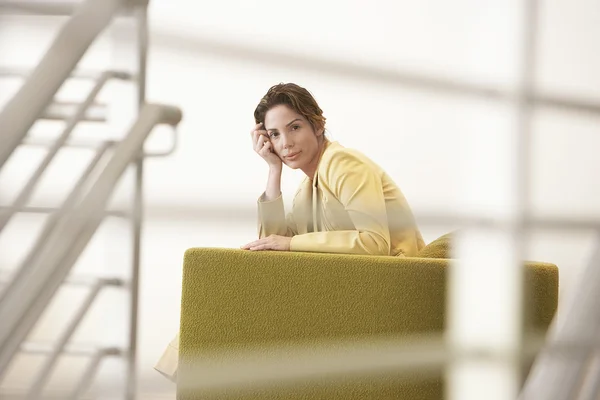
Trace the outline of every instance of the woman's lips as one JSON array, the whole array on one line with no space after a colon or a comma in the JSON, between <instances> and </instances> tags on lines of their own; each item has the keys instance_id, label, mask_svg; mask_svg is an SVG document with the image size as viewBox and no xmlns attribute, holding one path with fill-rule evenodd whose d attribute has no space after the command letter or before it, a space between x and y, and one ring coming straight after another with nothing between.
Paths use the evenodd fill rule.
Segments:
<instances>
[{"instance_id":1,"label":"woman's lips","mask_svg":"<svg viewBox=\"0 0 600 400\"><path fill-rule=\"evenodd\" d=\"M289 160L293 160L297 158L300 153L301 152L297 152L289 154L285 157L285 158Z\"/></svg>"}]
</instances>

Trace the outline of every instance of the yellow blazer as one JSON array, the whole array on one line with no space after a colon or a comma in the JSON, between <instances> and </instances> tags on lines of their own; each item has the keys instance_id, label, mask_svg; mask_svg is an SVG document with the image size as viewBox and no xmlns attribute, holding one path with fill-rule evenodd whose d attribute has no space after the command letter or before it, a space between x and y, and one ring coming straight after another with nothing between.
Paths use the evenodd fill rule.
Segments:
<instances>
[{"instance_id":1,"label":"yellow blazer","mask_svg":"<svg viewBox=\"0 0 600 400\"><path fill-rule=\"evenodd\" d=\"M415 256L419 250L425 246L421 233L416 226L412 212L404 196L398 187L382 168L358 151L346 148L336 142L326 141L317 170L313 178L306 177L300 186L295 196L291 212L286 215L281 195L272 201L264 201L264 192L258 201L258 229L260 238L273 234L291 237L291 251L403 256Z\"/></svg>"}]
</instances>

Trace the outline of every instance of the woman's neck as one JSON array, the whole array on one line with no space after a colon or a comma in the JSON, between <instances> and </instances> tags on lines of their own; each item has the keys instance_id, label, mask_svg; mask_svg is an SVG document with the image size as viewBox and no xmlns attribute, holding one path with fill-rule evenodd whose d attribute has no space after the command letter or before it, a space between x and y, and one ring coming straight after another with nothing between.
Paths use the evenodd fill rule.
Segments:
<instances>
[{"instance_id":1,"label":"woman's neck","mask_svg":"<svg viewBox=\"0 0 600 400\"><path fill-rule=\"evenodd\" d=\"M310 165L303 169L303 171L308 177L312 182L315 179L319 164L323 154L329 142L326 138L322 137L319 144L319 148L317 157L312 161Z\"/></svg>"}]
</instances>

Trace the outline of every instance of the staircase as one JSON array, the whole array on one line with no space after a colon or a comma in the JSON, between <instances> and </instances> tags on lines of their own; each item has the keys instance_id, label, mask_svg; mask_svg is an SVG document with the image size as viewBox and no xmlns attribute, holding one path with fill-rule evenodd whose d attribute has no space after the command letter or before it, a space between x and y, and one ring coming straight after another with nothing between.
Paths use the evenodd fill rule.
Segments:
<instances>
[{"instance_id":1,"label":"staircase","mask_svg":"<svg viewBox=\"0 0 600 400\"><path fill-rule=\"evenodd\" d=\"M0 271L0 398L39 399L52 397L47 389L52 376L64 356L86 357L87 363L58 397L73 399L86 398L100 365L109 357L121 358L127 367L120 398L132 399L136 398L136 363L140 243L143 201L142 192L144 158L168 156L172 150L151 154L144 151L144 143L156 125L177 126L182 117L181 110L172 106L146 103L145 98L147 43L147 1L129 0L89 0L85 1L0 1L0 14L18 18L61 18L64 22L40 61L31 68L4 66L0 67L0 79L21 80L18 89L0 111L0 171L16 152L25 148L42 148L44 155L15 197L7 204L0 205L0 234L10 235L10 224L19 214L46 214L41 231L20 264ZM132 234L130 271L114 276L76 276L71 272L106 217L116 217L127 221ZM128 292L128 337L124 339L125 346L98 344L78 344L73 341L76 332L98 298L108 287ZM31 200L52 165L66 148L91 152L92 156L59 206L31 206ZM71 318L54 342L34 343L28 339L58 291L65 286L86 288L86 294L80 304L74 304ZM29 387L10 392L2 391L16 359L23 354L44 355L41 367L27 372L33 378ZM113 68L102 70L81 70L81 60L95 43L108 33L113 33L111 48L115 54ZM135 105L120 127L124 132L110 132L116 125L110 111L121 106L100 101L98 96L116 81ZM127 169L133 169L132 200L127 209L111 210L108 206ZM70 80L85 81L90 88L83 101L65 101L56 97L59 90ZM62 124L59 133L36 138L31 132L33 127L44 120ZM83 124L95 125L91 132L105 132L83 139L73 134ZM110 315L105 317L107 322L117 324Z\"/></svg>"}]
</instances>

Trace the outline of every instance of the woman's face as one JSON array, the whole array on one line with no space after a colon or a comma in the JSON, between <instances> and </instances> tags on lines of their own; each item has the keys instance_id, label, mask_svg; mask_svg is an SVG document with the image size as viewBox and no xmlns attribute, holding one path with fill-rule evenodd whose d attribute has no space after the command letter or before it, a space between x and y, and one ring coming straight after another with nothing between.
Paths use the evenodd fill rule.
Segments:
<instances>
[{"instance_id":1,"label":"woman's face","mask_svg":"<svg viewBox=\"0 0 600 400\"><path fill-rule=\"evenodd\" d=\"M318 137L322 135L324 131L316 132L308 120L285 105L279 105L270 109L265 116L265 126L275 152L282 160L287 165L293 169L301 169L308 175L312 177L318 164L320 152L320 141Z\"/></svg>"}]
</instances>

